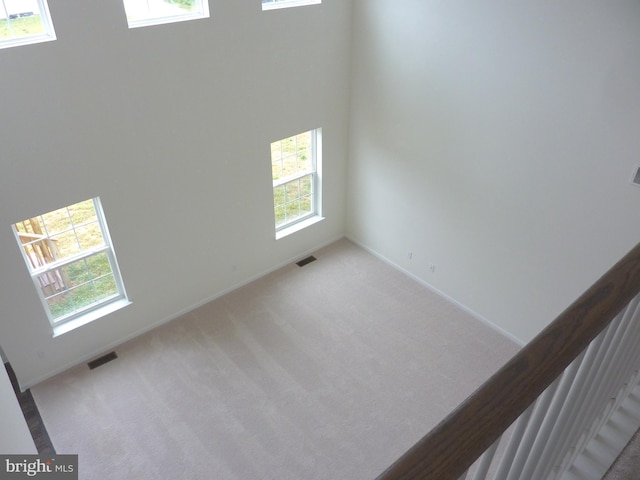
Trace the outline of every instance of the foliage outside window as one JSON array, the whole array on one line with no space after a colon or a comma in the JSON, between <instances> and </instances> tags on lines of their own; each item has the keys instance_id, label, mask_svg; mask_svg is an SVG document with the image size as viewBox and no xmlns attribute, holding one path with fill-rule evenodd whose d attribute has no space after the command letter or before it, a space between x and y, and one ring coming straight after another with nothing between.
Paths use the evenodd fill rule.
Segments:
<instances>
[{"instance_id":1,"label":"foliage outside window","mask_svg":"<svg viewBox=\"0 0 640 480\"><path fill-rule=\"evenodd\" d=\"M91 199L16 223L13 228L17 240L21 248L26 263L42 302L53 326L69 321L106 305L126 298L121 278L117 266L99 200Z\"/></svg>"},{"instance_id":2,"label":"foliage outside window","mask_svg":"<svg viewBox=\"0 0 640 480\"><path fill-rule=\"evenodd\" d=\"M130 28L183 21L209 17L208 0L123 0L128 22Z\"/></svg>"},{"instance_id":3,"label":"foliage outside window","mask_svg":"<svg viewBox=\"0 0 640 480\"><path fill-rule=\"evenodd\" d=\"M321 129L316 129L299 134L271 143L271 154L274 206L276 232L311 217L319 215L319 182L318 167L320 159L319 151L320 135Z\"/></svg>"},{"instance_id":4,"label":"foliage outside window","mask_svg":"<svg viewBox=\"0 0 640 480\"><path fill-rule=\"evenodd\" d=\"M55 40L55 34L51 20L46 0L0 0L0 48L4 48L41 42Z\"/></svg>"},{"instance_id":5,"label":"foliage outside window","mask_svg":"<svg viewBox=\"0 0 640 480\"><path fill-rule=\"evenodd\" d=\"M322 0L262 0L262 10L269 10L301 6L310 5L320 4Z\"/></svg>"}]
</instances>

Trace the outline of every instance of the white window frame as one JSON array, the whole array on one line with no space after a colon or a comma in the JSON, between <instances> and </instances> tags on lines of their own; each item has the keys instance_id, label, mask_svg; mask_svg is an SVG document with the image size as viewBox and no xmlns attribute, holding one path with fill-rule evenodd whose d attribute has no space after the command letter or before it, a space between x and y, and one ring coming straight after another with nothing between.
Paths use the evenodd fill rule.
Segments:
<instances>
[{"instance_id":1,"label":"white window frame","mask_svg":"<svg viewBox=\"0 0 640 480\"><path fill-rule=\"evenodd\" d=\"M52 41L56 40L56 36L47 2L46 0L33 0L38 7L43 28L43 32L31 35L26 35L4 39L0 39L0 49ZM9 22L11 21L8 10L6 6L7 0L0 0L0 14Z\"/></svg>"},{"instance_id":2,"label":"white window frame","mask_svg":"<svg viewBox=\"0 0 640 480\"><path fill-rule=\"evenodd\" d=\"M196 6L193 11L174 15L167 15L155 17L150 17L142 19L129 19L127 16L128 28L135 28L187 21L205 18L209 18L209 0L195 0ZM127 1L137 1L135 0L123 0L125 7L125 15L126 13L126 5ZM147 2L152 0L136 0L140 2ZM155 0L153 1L161 2L165 0Z\"/></svg>"},{"instance_id":3,"label":"white window frame","mask_svg":"<svg viewBox=\"0 0 640 480\"><path fill-rule=\"evenodd\" d=\"M323 220L322 213L322 128L317 128L287 137L277 141L282 141L297 135L311 132L311 162L313 167L312 171L301 172L278 180L272 180L272 205L275 208L275 188L311 175L311 210L308 214L296 218L288 222L279 225L275 224L275 236L277 240ZM274 223L275 221L275 210L274 211Z\"/></svg>"},{"instance_id":4,"label":"white window frame","mask_svg":"<svg viewBox=\"0 0 640 480\"><path fill-rule=\"evenodd\" d=\"M303 6L321 4L321 0L262 0L262 10L264 11Z\"/></svg>"},{"instance_id":5,"label":"white window frame","mask_svg":"<svg viewBox=\"0 0 640 480\"><path fill-rule=\"evenodd\" d=\"M57 336L102 317L131 303L128 299L117 262L114 250L99 197L91 199L104 242L102 246L86 249L75 255L57 260L38 267L33 266L24 248L15 224L11 226L17 242L41 302L53 329L54 336ZM84 259L92 257L102 253L106 253L117 290L117 293L78 310L55 319L48 304L40 282L40 277L45 274L50 273L54 274L62 268ZM70 287L64 291L71 291ZM47 232L46 239L50 238Z\"/></svg>"}]
</instances>

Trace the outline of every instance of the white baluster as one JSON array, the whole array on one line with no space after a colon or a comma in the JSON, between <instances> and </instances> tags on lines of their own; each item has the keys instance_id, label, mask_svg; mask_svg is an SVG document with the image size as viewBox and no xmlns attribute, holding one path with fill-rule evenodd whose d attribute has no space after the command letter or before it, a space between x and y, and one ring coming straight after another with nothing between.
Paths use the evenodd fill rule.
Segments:
<instances>
[{"instance_id":1,"label":"white baluster","mask_svg":"<svg viewBox=\"0 0 640 480\"><path fill-rule=\"evenodd\" d=\"M534 409L535 402L525 410L525 412L516 420L514 432L509 440L505 453L498 467L498 468L493 480L507 480L507 476L511 467L519 446L521 442Z\"/></svg>"},{"instance_id":2,"label":"white baluster","mask_svg":"<svg viewBox=\"0 0 640 480\"><path fill-rule=\"evenodd\" d=\"M586 350L576 358L561 376L559 387L547 412L535 442L531 449L521 474L519 478L522 480L531 478L535 469L541 462L541 456L545 447L550 444L552 449L555 444L556 439L551 435L554 427L557 423L559 417L566 400L571 387L578 373L580 366L586 354Z\"/></svg>"}]
</instances>

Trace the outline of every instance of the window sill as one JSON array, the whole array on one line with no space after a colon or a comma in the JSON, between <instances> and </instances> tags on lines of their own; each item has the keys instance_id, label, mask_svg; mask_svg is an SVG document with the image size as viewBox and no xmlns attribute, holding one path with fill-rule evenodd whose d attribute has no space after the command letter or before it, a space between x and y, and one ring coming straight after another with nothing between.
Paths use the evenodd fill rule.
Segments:
<instances>
[{"instance_id":1,"label":"window sill","mask_svg":"<svg viewBox=\"0 0 640 480\"><path fill-rule=\"evenodd\" d=\"M57 325L53 326L53 338L62 335L87 324L102 317L112 313L131 304L132 302L125 298L115 301L103 306L90 311L78 317Z\"/></svg>"},{"instance_id":2,"label":"window sill","mask_svg":"<svg viewBox=\"0 0 640 480\"><path fill-rule=\"evenodd\" d=\"M57 40L54 34L48 34L44 33L40 34L31 36L26 36L8 39L0 41L0 49L35 44Z\"/></svg>"},{"instance_id":3,"label":"window sill","mask_svg":"<svg viewBox=\"0 0 640 480\"><path fill-rule=\"evenodd\" d=\"M145 19L133 20L128 20L128 27L132 29L157 25L162 25L187 21L209 18L208 12L202 13L201 11L196 13L187 13L183 15L179 15L164 17L157 17Z\"/></svg>"},{"instance_id":4,"label":"window sill","mask_svg":"<svg viewBox=\"0 0 640 480\"><path fill-rule=\"evenodd\" d=\"M324 220L324 217L318 216L314 216L277 231L275 236L276 240L283 238L287 236L303 229L321 221Z\"/></svg>"},{"instance_id":5,"label":"window sill","mask_svg":"<svg viewBox=\"0 0 640 480\"><path fill-rule=\"evenodd\" d=\"M286 1L281 1L265 3L262 4L262 9L263 11L280 9L301 6L321 4L321 0L284 0Z\"/></svg>"}]
</instances>

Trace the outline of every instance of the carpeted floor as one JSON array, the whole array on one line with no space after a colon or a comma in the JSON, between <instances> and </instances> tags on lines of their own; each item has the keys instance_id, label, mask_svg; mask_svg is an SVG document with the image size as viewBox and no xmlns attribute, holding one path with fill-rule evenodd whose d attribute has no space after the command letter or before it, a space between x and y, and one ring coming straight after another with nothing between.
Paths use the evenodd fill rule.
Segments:
<instances>
[{"instance_id":1,"label":"carpeted floor","mask_svg":"<svg viewBox=\"0 0 640 480\"><path fill-rule=\"evenodd\" d=\"M372 479L422 436L518 350L517 345L345 239L315 253L317 260L301 268L292 264L117 348L118 358L93 370L83 365L31 388L57 453L78 453L81 480L137 479L296 480Z\"/></svg>"},{"instance_id":2,"label":"carpeted floor","mask_svg":"<svg viewBox=\"0 0 640 480\"><path fill-rule=\"evenodd\" d=\"M640 479L640 429L633 436L625 448L618 457L614 463L604 476L602 480L636 480Z\"/></svg>"}]
</instances>

